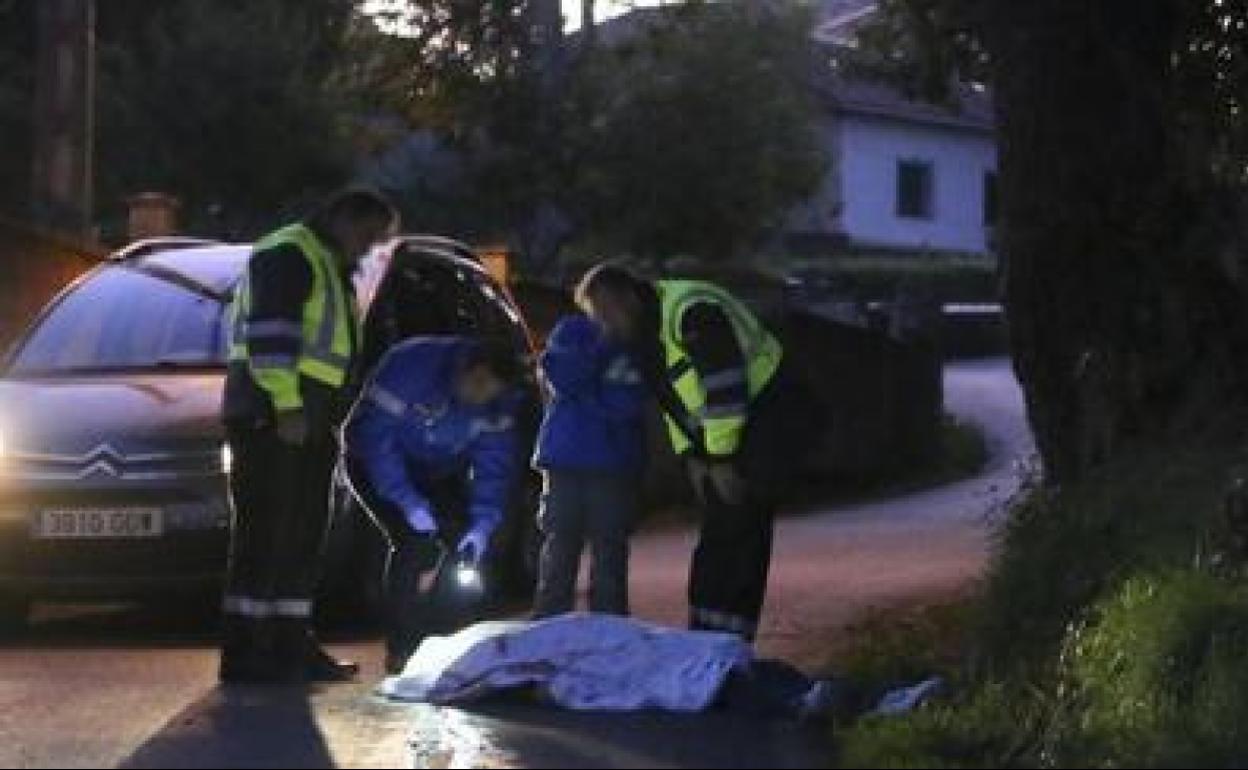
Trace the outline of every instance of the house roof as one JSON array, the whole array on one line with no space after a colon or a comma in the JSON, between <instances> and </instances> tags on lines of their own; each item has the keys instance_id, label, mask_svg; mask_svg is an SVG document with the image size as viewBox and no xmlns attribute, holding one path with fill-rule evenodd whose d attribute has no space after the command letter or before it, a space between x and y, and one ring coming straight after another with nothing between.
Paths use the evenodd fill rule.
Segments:
<instances>
[{"instance_id":1,"label":"house roof","mask_svg":"<svg viewBox=\"0 0 1248 770\"><path fill-rule=\"evenodd\" d=\"M956 84L952 87L948 102L944 104L921 100L906 93L902 87L886 81L855 77L838 76L833 73L827 75L821 84L820 90L830 108L838 112L977 131L991 132L995 125L992 97L986 90L968 84Z\"/></svg>"},{"instance_id":2,"label":"house roof","mask_svg":"<svg viewBox=\"0 0 1248 770\"><path fill-rule=\"evenodd\" d=\"M818 42L837 45L851 45L856 32L860 26L868 21L877 9L878 3L874 0L821 0L816 11L816 20L813 36Z\"/></svg>"},{"instance_id":3,"label":"house roof","mask_svg":"<svg viewBox=\"0 0 1248 770\"><path fill-rule=\"evenodd\" d=\"M862 76L847 76L830 69L816 78L819 88L834 109L842 112L965 129L991 131L995 125L991 95L984 89L968 84L958 84L953 87L947 103L941 104L926 101L906 92L902 87L884 80L875 80ZM874 16L878 7L877 0L820 0L813 37L815 41L832 49L856 46L856 35Z\"/></svg>"}]
</instances>

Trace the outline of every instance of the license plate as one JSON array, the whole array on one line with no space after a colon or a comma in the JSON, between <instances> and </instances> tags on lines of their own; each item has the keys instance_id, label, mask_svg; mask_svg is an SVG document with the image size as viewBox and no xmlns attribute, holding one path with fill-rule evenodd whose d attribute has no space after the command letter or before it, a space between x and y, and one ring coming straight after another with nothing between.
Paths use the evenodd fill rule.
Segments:
<instances>
[{"instance_id":1,"label":"license plate","mask_svg":"<svg viewBox=\"0 0 1248 770\"><path fill-rule=\"evenodd\" d=\"M163 535L163 512L156 508L91 508L87 509L50 509L41 511L34 523L34 537L44 539L98 539L121 538L154 538Z\"/></svg>"}]
</instances>

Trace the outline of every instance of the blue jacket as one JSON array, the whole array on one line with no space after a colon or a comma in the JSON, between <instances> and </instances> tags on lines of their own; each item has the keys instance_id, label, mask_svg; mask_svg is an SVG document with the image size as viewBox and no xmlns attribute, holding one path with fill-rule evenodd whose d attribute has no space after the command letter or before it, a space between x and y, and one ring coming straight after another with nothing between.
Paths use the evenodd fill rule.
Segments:
<instances>
[{"instance_id":1,"label":"blue jacket","mask_svg":"<svg viewBox=\"0 0 1248 770\"><path fill-rule=\"evenodd\" d=\"M431 506L421 487L435 479L470 471L469 515L471 526L492 529L503 519L517 463L518 450L514 414L519 398L510 394L483 408L456 403L452 387L464 354L473 343L461 337L426 337L410 339L394 347L385 355L347 422L344 443L374 492L407 513Z\"/></svg>"},{"instance_id":2,"label":"blue jacket","mask_svg":"<svg viewBox=\"0 0 1248 770\"><path fill-rule=\"evenodd\" d=\"M646 450L643 417L647 396L641 377L628 354L605 341L597 325L585 316L575 315L563 318L553 330L541 359L541 367L550 396L538 436L534 464L541 469L587 470L616 472L640 472L644 465Z\"/></svg>"}]
</instances>

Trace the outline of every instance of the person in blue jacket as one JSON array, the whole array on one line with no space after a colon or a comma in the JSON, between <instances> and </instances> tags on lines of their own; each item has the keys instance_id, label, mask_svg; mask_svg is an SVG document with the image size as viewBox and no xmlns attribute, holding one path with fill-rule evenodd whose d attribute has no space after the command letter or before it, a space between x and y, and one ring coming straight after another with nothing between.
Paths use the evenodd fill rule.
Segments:
<instances>
[{"instance_id":1,"label":"person in blue jacket","mask_svg":"<svg viewBox=\"0 0 1248 770\"><path fill-rule=\"evenodd\" d=\"M384 357L356 405L345 428L345 457L352 482L389 540L392 549L386 572L387 670L397 674L425 634L452 630L429 628L434 619L433 594L449 544L458 562L479 566L489 554L492 537L504 517L518 463L515 410L521 399L517 385L524 371L511 348L462 337L418 337L395 346Z\"/></svg>"},{"instance_id":2,"label":"person in blue jacket","mask_svg":"<svg viewBox=\"0 0 1248 770\"><path fill-rule=\"evenodd\" d=\"M534 617L543 618L574 610L576 584L582 551L587 539L591 548L590 611L628 615L628 539L639 513L641 480L646 452L643 415L646 399L644 384L627 351L608 342L599 327L585 315L570 315L556 324L541 359L541 371L550 396L537 441L534 464L543 474L545 484L538 524L543 536Z\"/></svg>"}]
</instances>

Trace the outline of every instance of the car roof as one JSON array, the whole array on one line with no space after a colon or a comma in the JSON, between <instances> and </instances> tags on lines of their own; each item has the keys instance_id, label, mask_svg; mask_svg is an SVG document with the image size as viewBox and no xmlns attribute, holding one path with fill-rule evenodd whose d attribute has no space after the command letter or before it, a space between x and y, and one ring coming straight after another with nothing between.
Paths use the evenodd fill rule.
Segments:
<instances>
[{"instance_id":1,"label":"car roof","mask_svg":"<svg viewBox=\"0 0 1248 770\"><path fill-rule=\"evenodd\" d=\"M228 294L238 280L252 251L252 244L218 243L200 239L179 237L138 242L115 254L112 263L147 267L179 274L222 295ZM474 258L471 248L461 242L440 236L420 235L402 235L387 244L385 249L391 256L398 251L417 254L488 276L488 271Z\"/></svg>"},{"instance_id":2,"label":"car roof","mask_svg":"<svg viewBox=\"0 0 1248 770\"><path fill-rule=\"evenodd\" d=\"M241 275L251 251L251 246L243 244L223 244L204 246L176 247L150 252L124 262L178 273L221 294L228 293Z\"/></svg>"}]
</instances>

